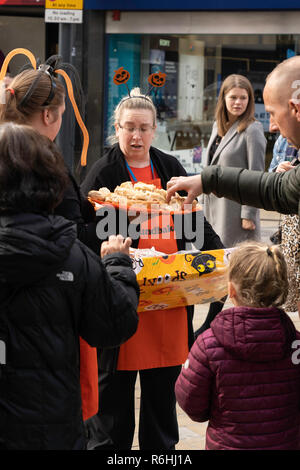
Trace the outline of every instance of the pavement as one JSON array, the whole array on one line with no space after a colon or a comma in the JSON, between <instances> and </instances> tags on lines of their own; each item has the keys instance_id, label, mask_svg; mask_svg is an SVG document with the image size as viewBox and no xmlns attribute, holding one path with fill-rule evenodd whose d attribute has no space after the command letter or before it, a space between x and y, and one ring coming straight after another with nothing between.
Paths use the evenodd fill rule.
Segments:
<instances>
[{"instance_id":1,"label":"pavement","mask_svg":"<svg viewBox=\"0 0 300 470\"><path fill-rule=\"evenodd\" d=\"M205 450L205 435L207 426L207 422L203 423L197 423L192 421L177 404L177 413L179 428L179 442L176 446L176 450ZM278 213L261 210L261 222L262 242L271 243L269 238L277 229L280 216ZM208 304L195 305L194 324L194 330L200 327L206 318L208 308ZM140 394L140 389L138 380L137 379L135 400L136 402L136 427L134 440L132 450L139 450L138 440L137 436L138 430ZM296 329L300 331L300 320L297 312L287 312L295 325ZM225 308L228 308L233 305L228 300L225 304Z\"/></svg>"}]
</instances>

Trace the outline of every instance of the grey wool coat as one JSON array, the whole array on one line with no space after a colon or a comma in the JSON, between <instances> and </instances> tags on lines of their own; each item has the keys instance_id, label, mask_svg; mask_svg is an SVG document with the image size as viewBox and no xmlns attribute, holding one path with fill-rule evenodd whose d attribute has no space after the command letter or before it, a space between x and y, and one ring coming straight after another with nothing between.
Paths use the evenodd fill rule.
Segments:
<instances>
[{"instance_id":1,"label":"grey wool coat","mask_svg":"<svg viewBox=\"0 0 300 470\"><path fill-rule=\"evenodd\" d=\"M245 169L265 171L265 159L266 141L261 123L257 121L252 122L244 131L239 133L237 129L240 121L236 121L226 133L216 150L210 163L208 163L210 149L217 135L217 125L214 123L211 136L208 145L203 162L203 166L213 165L217 165L225 167L237 167ZM216 197L215 194L203 195L202 202L205 216L221 239L225 247L229 248L242 241L253 239L260 240L260 224L259 209L246 205L242 205L229 199ZM252 219L257 227L254 231L242 229L242 219Z\"/></svg>"}]
</instances>

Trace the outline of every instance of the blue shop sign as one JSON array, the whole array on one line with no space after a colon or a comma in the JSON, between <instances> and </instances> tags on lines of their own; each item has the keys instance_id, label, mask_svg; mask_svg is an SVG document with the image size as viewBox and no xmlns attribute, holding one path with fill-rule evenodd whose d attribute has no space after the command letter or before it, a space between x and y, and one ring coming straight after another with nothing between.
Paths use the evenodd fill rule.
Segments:
<instances>
[{"instance_id":1,"label":"blue shop sign","mask_svg":"<svg viewBox=\"0 0 300 470\"><path fill-rule=\"evenodd\" d=\"M206 0L185 0L184 2L181 0L153 0L150 2L135 0L84 0L84 8L91 10L110 10L133 11L206 11L217 10L224 11L233 10L237 11L246 10L300 10L300 4L299 0L245 0L243 2L240 0L210 0L210 3Z\"/></svg>"}]
</instances>

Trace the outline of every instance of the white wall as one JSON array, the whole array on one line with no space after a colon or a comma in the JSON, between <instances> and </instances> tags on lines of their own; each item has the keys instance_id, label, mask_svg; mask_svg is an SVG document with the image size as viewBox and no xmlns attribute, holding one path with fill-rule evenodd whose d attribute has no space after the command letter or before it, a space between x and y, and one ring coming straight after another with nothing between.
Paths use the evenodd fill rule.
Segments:
<instances>
[{"instance_id":1,"label":"white wall","mask_svg":"<svg viewBox=\"0 0 300 470\"><path fill-rule=\"evenodd\" d=\"M0 16L0 48L5 55L13 49L22 47L30 50L36 58L40 58L43 62L45 59L45 27L44 18L26 17L20 17ZM29 62L29 59L24 55L16 55L11 61L9 65L10 71L12 75L15 75L24 64Z\"/></svg>"},{"instance_id":2,"label":"white wall","mask_svg":"<svg viewBox=\"0 0 300 470\"><path fill-rule=\"evenodd\" d=\"M121 12L121 16L120 21L113 21L112 16L112 12L108 11L106 17L106 33L122 33L153 34L157 33L172 34L299 34L300 30L300 11L264 11L226 12L222 11L202 12L198 11L188 12L158 12L154 11L142 12Z\"/></svg>"},{"instance_id":3,"label":"white wall","mask_svg":"<svg viewBox=\"0 0 300 470\"><path fill-rule=\"evenodd\" d=\"M204 77L204 42L195 39L191 40L184 38L179 38L179 73L178 96L178 118L184 120L203 120L203 99ZM193 45L193 51L189 52L189 45Z\"/></svg>"}]
</instances>

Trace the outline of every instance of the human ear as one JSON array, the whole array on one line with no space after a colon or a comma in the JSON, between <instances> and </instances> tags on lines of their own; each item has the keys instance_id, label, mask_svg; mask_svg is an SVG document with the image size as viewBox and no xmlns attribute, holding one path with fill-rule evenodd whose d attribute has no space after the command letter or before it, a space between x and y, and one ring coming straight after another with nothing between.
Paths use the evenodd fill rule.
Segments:
<instances>
[{"instance_id":1,"label":"human ear","mask_svg":"<svg viewBox=\"0 0 300 470\"><path fill-rule=\"evenodd\" d=\"M119 137L119 131L120 129L118 123L115 123L114 125L116 136Z\"/></svg>"},{"instance_id":2,"label":"human ear","mask_svg":"<svg viewBox=\"0 0 300 470\"><path fill-rule=\"evenodd\" d=\"M237 295L235 286L233 284L230 280L228 283L228 294L229 298L234 299L235 299Z\"/></svg>"},{"instance_id":3,"label":"human ear","mask_svg":"<svg viewBox=\"0 0 300 470\"><path fill-rule=\"evenodd\" d=\"M47 126L53 124L55 121L56 120L54 115L49 108L47 108L42 111L42 117L43 123Z\"/></svg>"},{"instance_id":4,"label":"human ear","mask_svg":"<svg viewBox=\"0 0 300 470\"><path fill-rule=\"evenodd\" d=\"M294 116L295 116L298 122L300 122L300 100L298 99L290 99L289 102L289 108Z\"/></svg>"},{"instance_id":5,"label":"human ear","mask_svg":"<svg viewBox=\"0 0 300 470\"><path fill-rule=\"evenodd\" d=\"M42 113L42 120L44 125L48 125L49 123L49 109L43 109L41 113Z\"/></svg>"}]
</instances>

